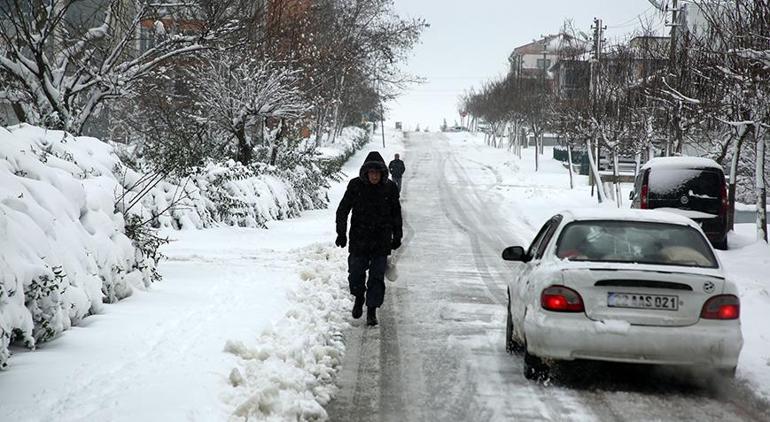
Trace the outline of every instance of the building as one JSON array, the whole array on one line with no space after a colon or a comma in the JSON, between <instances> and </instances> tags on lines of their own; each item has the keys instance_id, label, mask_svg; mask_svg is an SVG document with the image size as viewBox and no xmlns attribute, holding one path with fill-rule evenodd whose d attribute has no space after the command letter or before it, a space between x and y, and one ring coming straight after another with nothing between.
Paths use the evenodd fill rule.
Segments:
<instances>
[{"instance_id":1,"label":"building","mask_svg":"<svg viewBox=\"0 0 770 422\"><path fill-rule=\"evenodd\" d=\"M587 46L582 42L571 36L563 33L558 34L548 35L541 39L515 48L509 57L510 69L511 74L518 77L529 78L545 78L552 81L554 74L550 71L551 67L560 57L569 56L573 56L587 50Z\"/></svg>"},{"instance_id":2,"label":"building","mask_svg":"<svg viewBox=\"0 0 770 422\"><path fill-rule=\"evenodd\" d=\"M554 92L561 100L574 100L587 99L589 94L590 82L590 63L588 60L572 58L560 58L550 67L550 73L553 75L554 81L552 85Z\"/></svg>"}]
</instances>

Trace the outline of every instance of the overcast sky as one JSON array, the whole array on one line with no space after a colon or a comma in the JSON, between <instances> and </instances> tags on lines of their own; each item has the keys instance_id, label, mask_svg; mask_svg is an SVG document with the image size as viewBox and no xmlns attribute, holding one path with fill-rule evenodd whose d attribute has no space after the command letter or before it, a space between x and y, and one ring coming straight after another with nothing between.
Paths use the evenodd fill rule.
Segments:
<instances>
[{"instance_id":1,"label":"overcast sky","mask_svg":"<svg viewBox=\"0 0 770 422\"><path fill-rule=\"evenodd\" d=\"M571 19L576 27L589 34L594 17L601 18L608 27L606 39L616 40L640 27L639 17L652 23L661 34L666 30L662 13L656 10L648 0L395 0L397 12L404 17L423 17L432 26L423 33L421 44L417 46L407 66L407 71L427 79L427 83L412 88L397 100L388 104L388 120L404 122L406 128L412 128L416 123L437 130L445 117L450 125L460 118L457 112L458 97L467 89L480 86L483 81L503 75L507 72L507 58L515 47L528 43L547 34L557 33L565 19Z\"/></svg>"}]
</instances>

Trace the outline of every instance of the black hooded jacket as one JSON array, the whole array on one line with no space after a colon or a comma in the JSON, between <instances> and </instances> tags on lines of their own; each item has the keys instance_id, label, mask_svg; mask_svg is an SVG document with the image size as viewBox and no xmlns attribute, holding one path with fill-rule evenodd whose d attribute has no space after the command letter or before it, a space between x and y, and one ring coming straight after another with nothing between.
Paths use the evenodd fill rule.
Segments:
<instances>
[{"instance_id":1,"label":"black hooded jacket","mask_svg":"<svg viewBox=\"0 0 770 422\"><path fill-rule=\"evenodd\" d=\"M394 178L401 178L405 171L405 166L403 161L399 159L395 159L390 162L389 166L389 170L391 174L392 174Z\"/></svg>"},{"instance_id":2,"label":"black hooded jacket","mask_svg":"<svg viewBox=\"0 0 770 422\"><path fill-rule=\"evenodd\" d=\"M336 231L338 235L345 235L347 231L347 224L348 214L352 211L349 237L349 251L351 255L362 256L385 256L390 254L393 239L401 240L402 234L402 220L398 189L395 183L388 179L388 170L384 160L378 152L374 151L369 153L359 172L359 176L350 181L336 212ZM370 169L380 170L382 177L378 184L373 185L369 182L367 174Z\"/></svg>"}]
</instances>

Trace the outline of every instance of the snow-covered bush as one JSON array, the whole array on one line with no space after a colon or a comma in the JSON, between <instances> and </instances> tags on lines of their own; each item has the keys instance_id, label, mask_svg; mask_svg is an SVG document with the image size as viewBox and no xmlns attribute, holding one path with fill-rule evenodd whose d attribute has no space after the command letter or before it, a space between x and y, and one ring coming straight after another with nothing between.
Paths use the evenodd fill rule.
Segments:
<instances>
[{"instance_id":1,"label":"snow-covered bush","mask_svg":"<svg viewBox=\"0 0 770 422\"><path fill-rule=\"evenodd\" d=\"M53 338L86 316L100 311L103 302L113 302L129 296L134 288L145 288L155 264L140 254L124 232L124 216L115 212L114 193L119 183L111 171L117 160L110 147L96 139L85 137L75 138L60 131L51 131L23 125L8 129L0 128L0 366L4 366L8 357L7 347L10 342L19 341L32 348L38 343Z\"/></svg>"},{"instance_id":2,"label":"snow-covered bush","mask_svg":"<svg viewBox=\"0 0 770 422\"><path fill-rule=\"evenodd\" d=\"M354 127L344 128L342 135L337 139L335 143L324 147L323 150L325 156L321 162L321 166L322 174L326 177L339 181L340 173L343 165L359 150L371 140L369 134L365 129Z\"/></svg>"}]
</instances>

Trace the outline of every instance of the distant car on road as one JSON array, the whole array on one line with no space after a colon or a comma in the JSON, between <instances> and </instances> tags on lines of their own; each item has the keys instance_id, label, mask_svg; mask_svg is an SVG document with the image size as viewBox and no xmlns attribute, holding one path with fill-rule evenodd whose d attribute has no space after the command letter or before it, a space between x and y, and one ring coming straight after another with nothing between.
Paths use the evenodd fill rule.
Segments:
<instances>
[{"instance_id":1,"label":"distant car on road","mask_svg":"<svg viewBox=\"0 0 770 422\"><path fill-rule=\"evenodd\" d=\"M726 278L717 256L698 225L686 217L658 211L604 209L566 210L553 217L544 225L527 250L519 246L505 248L502 259L521 262L508 285L506 350L511 352L517 349L524 351L524 374L529 379L541 379L547 376L551 362L579 359L648 364L700 366L730 376L734 375L743 341L740 322L740 303L736 286Z\"/></svg>"},{"instance_id":2,"label":"distant car on road","mask_svg":"<svg viewBox=\"0 0 770 422\"><path fill-rule=\"evenodd\" d=\"M636 179L634 189L630 196L632 208L647 209L662 209L689 217L700 224L712 244L718 249L727 249L728 215L728 204L727 187L722 167L711 159L692 157L662 157L652 159L643 166Z\"/></svg>"}]
</instances>

